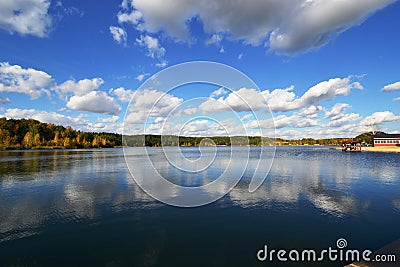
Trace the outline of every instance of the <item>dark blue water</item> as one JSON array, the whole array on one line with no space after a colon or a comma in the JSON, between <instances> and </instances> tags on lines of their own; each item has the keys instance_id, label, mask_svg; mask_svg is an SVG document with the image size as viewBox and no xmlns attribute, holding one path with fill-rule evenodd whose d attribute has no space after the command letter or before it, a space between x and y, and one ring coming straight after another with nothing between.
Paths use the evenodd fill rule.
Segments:
<instances>
[{"instance_id":1,"label":"dark blue water","mask_svg":"<svg viewBox=\"0 0 400 267\"><path fill-rule=\"evenodd\" d=\"M199 208L176 208L155 201L140 189L129 174L121 149L54 151L24 151L0 152L0 266L298 266L294 263L258 262L256 254L265 244L276 249L311 248L320 249L335 245L338 238L346 238L350 248L375 250L400 238L400 155L379 153L345 153L322 147L279 147L270 173L261 187L255 193L249 193L248 186L254 164L250 161L242 181L226 196L214 203ZM220 147L216 158L218 164L201 175L185 174L168 165L158 148L149 149L156 165L172 182L194 186L211 180L222 172L224 160L229 161L229 148ZM196 148L184 148L185 156L195 158L199 155ZM341 266L347 262L326 262L322 265ZM138 169L142 168L145 179L147 165L136 164ZM251 148L256 155L260 148Z\"/></svg>"}]
</instances>

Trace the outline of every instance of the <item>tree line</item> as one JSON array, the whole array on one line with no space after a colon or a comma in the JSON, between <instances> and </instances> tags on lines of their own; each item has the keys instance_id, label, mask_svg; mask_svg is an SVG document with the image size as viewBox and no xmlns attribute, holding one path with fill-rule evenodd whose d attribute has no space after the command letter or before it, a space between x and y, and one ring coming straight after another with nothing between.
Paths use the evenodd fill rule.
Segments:
<instances>
[{"instance_id":1,"label":"tree line","mask_svg":"<svg viewBox=\"0 0 400 267\"><path fill-rule=\"evenodd\" d=\"M122 145L120 134L110 133L100 133L86 132L74 130L71 126L66 127L50 123L48 124L32 119L12 119L0 118L0 149L29 149L52 148L102 148L113 147Z\"/></svg>"},{"instance_id":2,"label":"tree line","mask_svg":"<svg viewBox=\"0 0 400 267\"><path fill-rule=\"evenodd\" d=\"M231 136L233 137L225 136L201 137L188 137L184 136L164 135L138 135L134 136L124 136L123 144L126 146L138 147L143 146L155 147L168 146L214 146L212 145L221 146L238 146L249 145L253 146L272 145L274 144L274 140L267 137L252 136L248 137L244 136Z\"/></svg>"}]
</instances>

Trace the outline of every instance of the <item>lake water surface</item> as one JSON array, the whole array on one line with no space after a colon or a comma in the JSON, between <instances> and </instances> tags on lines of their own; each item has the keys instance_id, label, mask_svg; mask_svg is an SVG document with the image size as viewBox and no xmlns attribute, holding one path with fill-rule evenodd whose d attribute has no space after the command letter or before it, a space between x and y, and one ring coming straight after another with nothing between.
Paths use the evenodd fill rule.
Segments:
<instances>
[{"instance_id":1,"label":"lake water surface","mask_svg":"<svg viewBox=\"0 0 400 267\"><path fill-rule=\"evenodd\" d=\"M337 238L345 238L350 248L375 250L400 238L400 155L379 153L345 153L322 147L278 147L273 165L267 179L257 191L249 194L248 185L255 166L251 159L240 183L226 196L214 203L196 208L177 208L160 203L145 194L132 178L128 170L122 149L38 151L0 151L0 266L275 266L290 266L290 263L268 262L258 262L256 252L265 245L274 249L312 248L316 250L335 246ZM155 166L169 181L186 186L197 186L211 181L221 174L230 157L230 147L217 147L216 164L201 173L190 173L180 171L169 164L159 148L147 149ZM142 155L136 155L135 171L145 179L148 166L140 164ZM186 157L195 158L199 156L198 148L182 148ZM260 147L251 147L251 154L258 154ZM346 262L328 263L323 265L340 266Z\"/></svg>"}]
</instances>

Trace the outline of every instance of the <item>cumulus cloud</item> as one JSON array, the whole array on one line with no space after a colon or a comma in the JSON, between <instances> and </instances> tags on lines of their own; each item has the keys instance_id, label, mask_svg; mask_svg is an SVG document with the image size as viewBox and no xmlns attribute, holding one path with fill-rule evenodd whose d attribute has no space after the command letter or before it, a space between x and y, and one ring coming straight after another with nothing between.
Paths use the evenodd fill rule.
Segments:
<instances>
[{"instance_id":1,"label":"cumulus cloud","mask_svg":"<svg viewBox=\"0 0 400 267\"><path fill-rule=\"evenodd\" d=\"M332 108L331 110L325 112L325 118L330 119L329 123L324 126L329 127L339 127L355 121L360 119L362 117L358 114L354 113L346 114L345 111L351 107L349 104L345 103L336 103Z\"/></svg>"},{"instance_id":2,"label":"cumulus cloud","mask_svg":"<svg viewBox=\"0 0 400 267\"><path fill-rule=\"evenodd\" d=\"M0 63L0 92L4 92L23 93L29 95L33 99L37 99L44 93L50 96L51 94L49 89L53 90L61 97L68 96L72 96L67 103L67 107L76 110L102 113L115 115L121 111L121 108L115 102L113 98L109 96L104 92L96 91L104 82L101 78L85 79L77 81L73 80L69 80L60 85L55 84L51 76L43 71L36 70L31 68L25 69L18 65L11 65L6 62L4 63ZM9 98L1 98L3 103L9 102Z\"/></svg>"},{"instance_id":3,"label":"cumulus cloud","mask_svg":"<svg viewBox=\"0 0 400 267\"><path fill-rule=\"evenodd\" d=\"M291 54L323 46L333 37L352 27L361 23L373 13L396 1L394 0L368 0L362 1L322 0L300 0L296 1L288 0L277 1L273 0L240 1L222 0L218 1L208 0L201 1L191 0L177 0L173 1L157 0L146 1L138 0L132 0L128 2L124 0L122 5L123 9L118 14L119 22L131 22L136 29L152 33L163 32L170 36L179 40L190 41L189 21L196 18L200 19L204 26L204 31L212 36L211 41L223 35L234 40L241 40L248 44L259 45L266 43L271 49L279 53Z\"/></svg>"},{"instance_id":4,"label":"cumulus cloud","mask_svg":"<svg viewBox=\"0 0 400 267\"><path fill-rule=\"evenodd\" d=\"M211 92L213 93L209 96L212 98L218 97L226 94L230 92L230 91L226 89L223 87L219 88L218 90Z\"/></svg>"},{"instance_id":5,"label":"cumulus cloud","mask_svg":"<svg viewBox=\"0 0 400 267\"><path fill-rule=\"evenodd\" d=\"M109 29L112 36L115 41L120 44L126 45L127 43L127 33L123 28L114 26L110 26Z\"/></svg>"},{"instance_id":6,"label":"cumulus cloud","mask_svg":"<svg viewBox=\"0 0 400 267\"><path fill-rule=\"evenodd\" d=\"M181 131L182 135L187 136L206 136L215 135L226 134L224 127L215 122L207 120L195 120L188 123L182 127Z\"/></svg>"},{"instance_id":7,"label":"cumulus cloud","mask_svg":"<svg viewBox=\"0 0 400 267\"><path fill-rule=\"evenodd\" d=\"M146 118L166 117L171 111L182 103L184 99L173 96L169 94L151 89L145 89L136 91L129 107L129 113L127 116L125 121L128 123L143 123Z\"/></svg>"},{"instance_id":8,"label":"cumulus cloud","mask_svg":"<svg viewBox=\"0 0 400 267\"><path fill-rule=\"evenodd\" d=\"M301 116L297 113L295 113L290 116L284 115L280 115L269 119L257 121L250 121L244 125L247 127L245 128L256 129L260 127L267 129L274 129L272 128L279 129L289 127L298 128L302 128L313 127L318 125L318 121L314 119L310 118L305 118Z\"/></svg>"},{"instance_id":9,"label":"cumulus cloud","mask_svg":"<svg viewBox=\"0 0 400 267\"><path fill-rule=\"evenodd\" d=\"M132 90L126 89L122 87L119 88L110 90L110 94L117 96L118 99L123 102L129 102L131 99L134 93Z\"/></svg>"},{"instance_id":10,"label":"cumulus cloud","mask_svg":"<svg viewBox=\"0 0 400 267\"><path fill-rule=\"evenodd\" d=\"M298 110L304 108L308 108L311 110L303 110L304 115L308 115L305 113L319 112L322 107L318 107L318 104L325 100L331 100L340 95L348 95L352 89L364 89L359 82L354 82L349 78L336 78L324 81L310 88L300 97L299 97L293 92L294 86L285 89L265 90L261 92L255 89L242 88L229 94L226 98L221 97L217 99L211 97L211 98L200 105L200 109L207 114L216 111L225 111L231 108L236 111L256 111L264 109L268 106L266 104L267 102L272 112L284 112ZM212 96L218 96L219 92L217 91L212 94Z\"/></svg>"},{"instance_id":11,"label":"cumulus cloud","mask_svg":"<svg viewBox=\"0 0 400 267\"><path fill-rule=\"evenodd\" d=\"M98 122L101 123L114 123L118 121L119 117L120 116L113 116L110 118L98 118Z\"/></svg>"},{"instance_id":12,"label":"cumulus cloud","mask_svg":"<svg viewBox=\"0 0 400 267\"><path fill-rule=\"evenodd\" d=\"M311 106L301 109L300 113L299 114L300 117L306 117L313 118L317 117L320 112L324 110L324 108L322 106L318 105L319 106L312 105Z\"/></svg>"},{"instance_id":13,"label":"cumulus cloud","mask_svg":"<svg viewBox=\"0 0 400 267\"><path fill-rule=\"evenodd\" d=\"M271 32L270 41L270 47L280 53L292 54L297 52L320 47L328 43L331 38L341 33L351 27L360 24L370 15L374 12L396 1L392 0L378 0L356 1L327 0L325 1L313 0L315 1L304 0L299 2L295 10L291 10L293 16L286 20L281 21L280 25Z\"/></svg>"},{"instance_id":14,"label":"cumulus cloud","mask_svg":"<svg viewBox=\"0 0 400 267\"><path fill-rule=\"evenodd\" d=\"M388 122L400 121L400 117L389 111L385 111L381 112L376 112L369 116L365 118L361 121L360 125L367 126L374 125L378 125L383 123Z\"/></svg>"},{"instance_id":15,"label":"cumulus cloud","mask_svg":"<svg viewBox=\"0 0 400 267\"><path fill-rule=\"evenodd\" d=\"M0 63L0 92L6 92L23 93L29 95L32 99L36 99L40 97L44 93L49 94L49 92L46 88L52 83L52 77L48 74L42 71L39 71L31 68L25 69L18 65L11 65L7 62L2 62L4 63Z\"/></svg>"},{"instance_id":16,"label":"cumulus cloud","mask_svg":"<svg viewBox=\"0 0 400 267\"><path fill-rule=\"evenodd\" d=\"M325 114L325 118L331 118L332 120L339 119L342 117L345 111L346 110L350 108L350 105L346 103L336 103L332 108L330 111L326 111Z\"/></svg>"},{"instance_id":17,"label":"cumulus cloud","mask_svg":"<svg viewBox=\"0 0 400 267\"><path fill-rule=\"evenodd\" d=\"M264 91L263 94L267 101L270 106L271 110L276 111L289 111L298 109L306 107L310 105L315 105L325 100L330 100L334 99L337 95L348 95L352 89L364 89L359 82L352 82L351 78L347 77L348 78L336 78L321 82L307 90L301 97L297 97L292 91L295 87L291 87L287 89L277 89L271 92L267 91Z\"/></svg>"},{"instance_id":18,"label":"cumulus cloud","mask_svg":"<svg viewBox=\"0 0 400 267\"><path fill-rule=\"evenodd\" d=\"M61 95L65 94L72 93L77 96L82 96L97 89L104 83L103 79L99 78L95 78L91 79L84 79L80 80L77 82L74 80L69 80L60 85L58 85L56 89Z\"/></svg>"},{"instance_id":19,"label":"cumulus cloud","mask_svg":"<svg viewBox=\"0 0 400 267\"><path fill-rule=\"evenodd\" d=\"M85 95L76 95L71 97L67 103L67 107L74 110L92 112L105 114L114 115L121 113L121 107L117 104L113 98L109 96L104 92L97 91L93 91Z\"/></svg>"},{"instance_id":20,"label":"cumulus cloud","mask_svg":"<svg viewBox=\"0 0 400 267\"><path fill-rule=\"evenodd\" d=\"M351 89L357 89L362 90L363 88L359 82L352 82L350 78L345 78L343 79L339 78L335 78L327 81L322 82L310 88L297 102L299 106L304 106L310 104L318 103L324 100L330 100L334 98L338 95L342 95L347 96L350 92Z\"/></svg>"},{"instance_id":21,"label":"cumulus cloud","mask_svg":"<svg viewBox=\"0 0 400 267\"><path fill-rule=\"evenodd\" d=\"M329 127L339 127L347 124L358 120L361 118L359 114L353 113L349 113L351 114L342 114L341 116L331 120L326 126Z\"/></svg>"},{"instance_id":22,"label":"cumulus cloud","mask_svg":"<svg viewBox=\"0 0 400 267\"><path fill-rule=\"evenodd\" d=\"M396 91L400 90L400 82L397 82L390 84L383 87L381 91L385 92Z\"/></svg>"},{"instance_id":23,"label":"cumulus cloud","mask_svg":"<svg viewBox=\"0 0 400 267\"><path fill-rule=\"evenodd\" d=\"M226 98L220 97L219 99L215 99L211 97L200 105L200 108L205 114L217 111L228 111L232 109L236 111L257 111L263 109L267 107L265 100L258 90L256 89L241 88L239 90L231 92ZM220 95L225 92L221 88L211 94L211 96L216 96Z\"/></svg>"},{"instance_id":24,"label":"cumulus cloud","mask_svg":"<svg viewBox=\"0 0 400 267\"><path fill-rule=\"evenodd\" d=\"M52 22L52 20L48 13L50 5L50 1L44 0L20 0L16 1L0 1L0 28L12 33L16 32L23 35L31 35L41 37L45 37L50 29Z\"/></svg>"}]
</instances>

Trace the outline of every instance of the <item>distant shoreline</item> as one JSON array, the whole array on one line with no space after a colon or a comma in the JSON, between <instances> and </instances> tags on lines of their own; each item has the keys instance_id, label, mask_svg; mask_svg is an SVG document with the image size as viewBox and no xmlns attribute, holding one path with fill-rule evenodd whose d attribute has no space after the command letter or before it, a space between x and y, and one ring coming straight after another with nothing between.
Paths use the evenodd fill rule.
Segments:
<instances>
[{"instance_id":1,"label":"distant shoreline","mask_svg":"<svg viewBox=\"0 0 400 267\"><path fill-rule=\"evenodd\" d=\"M400 147L362 147L362 152L376 152L387 153L391 153L400 154ZM332 148L335 150L339 150L343 149L340 147L336 147L338 148Z\"/></svg>"}]
</instances>

